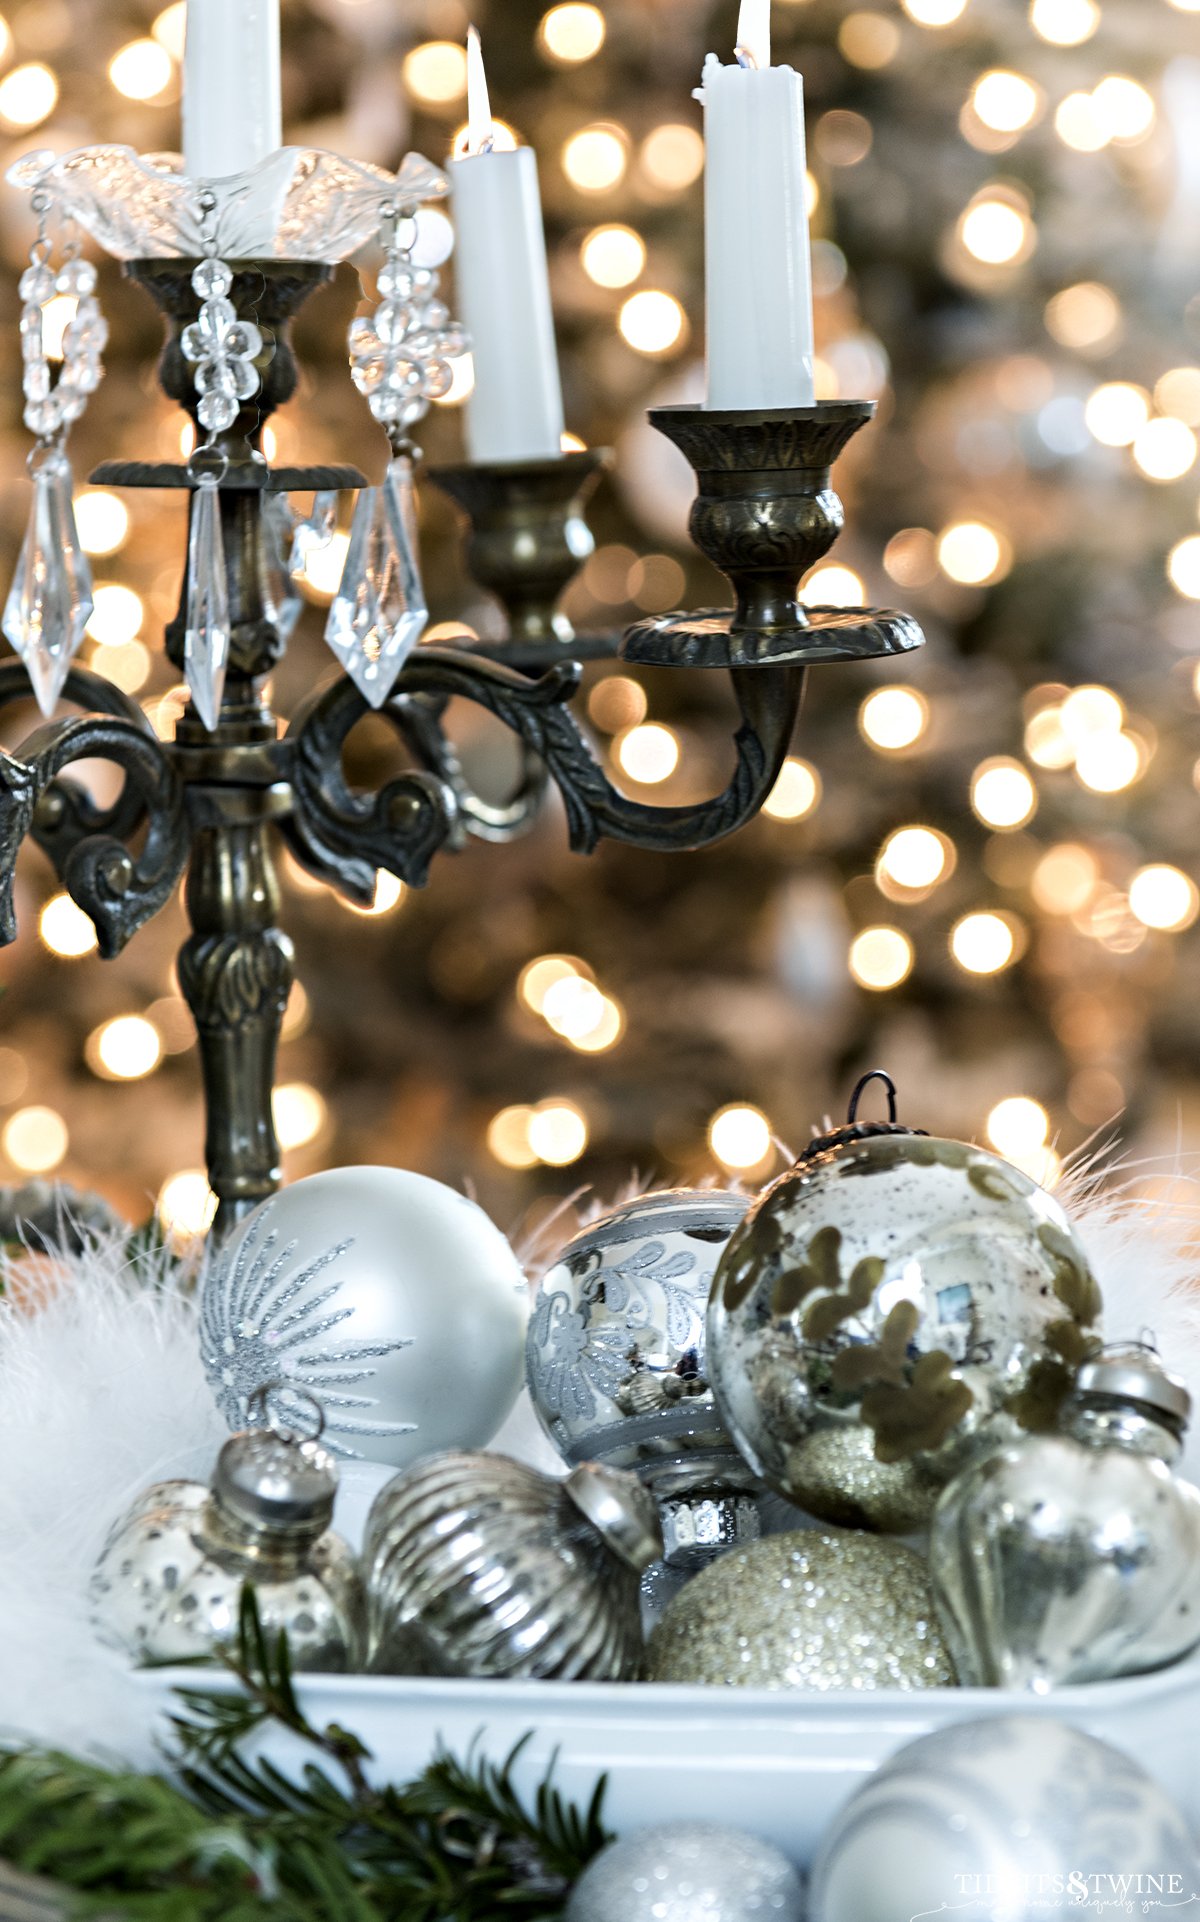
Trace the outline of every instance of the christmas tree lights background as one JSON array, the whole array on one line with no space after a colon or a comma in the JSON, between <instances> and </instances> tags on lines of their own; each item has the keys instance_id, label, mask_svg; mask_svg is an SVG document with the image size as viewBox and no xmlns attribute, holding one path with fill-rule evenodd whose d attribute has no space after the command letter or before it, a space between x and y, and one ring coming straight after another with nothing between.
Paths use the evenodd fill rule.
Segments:
<instances>
[{"instance_id":1,"label":"christmas tree lights background","mask_svg":"<svg viewBox=\"0 0 1200 1922\"><path fill-rule=\"evenodd\" d=\"M642 1177L769 1176L864 1067L886 1062L914 1123L981 1138L1040 1176L1114 1119L1126 1154L1154 1156L1188 1138L1199 1068L1197 884L1200 633L1200 10L1163 0L776 1L775 53L805 73L821 398L877 396L880 415L838 467L850 531L804 588L814 603L889 602L912 609L930 642L912 661L815 673L794 754L764 817L719 849L679 858L605 847L588 862L568 855L556 803L525 842L444 859L421 895L383 876L373 914L356 914L285 863L285 910L301 978L285 1031L277 1115L289 1174L356 1160L403 1164L475 1190L506 1226L540 1197ZM567 602L577 626L616 628L645 612L713 600L716 579L685 541L691 471L643 421L647 404L699 397L703 338L700 61L731 46L737 7L673 0L539 5L477 4L496 114L539 153L569 430L582 444L615 446L616 469L590 513L599 544ZM158 1206L183 1231L204 1219L198 1067L172 965L183 912L169 909L114 964L97 962L88 925L29 848L20 867L21 940L0 958L0 1176L52 1173L104 1192L134 1219ZM456 0L283 0L286 137L394 166L410 145L439 162L463 134L467 10ZM183 6L91 5L27 0L0 34L0 158L111 139L152 150L176 146ZM158 635L178 604L179 498L81 488L76 513L99 585L84 658L136 696L168 732L182 702ZM615 665L588 671L585 712L630 792L681 803L724 780L729 696L705 675L628 674ZM153 383L158 316L105 262L100 295L113 323L105 383L73 439L77 475L103 457L178 458L179 420ZM349 267L301 316L302 393L272 426L279 458L384 464L385 446L345 373L343 336L361 289ZM13 193L0 203L0 327L8 379L0 433L0 534L10 575L27 506L16 326L28 211ZM466 582L449 502L424 484L421 539L433 622L494 634L498 615ZM274 691L283 712L334 670L320 631L345 549L344 535L314 560L306 614ZM514 748L484 716L463 714L459 738L480 785L503 792ZM463 379L421 433L430 465L459 457ZM387 730L367 721L350 744L364 777L394 752ZM33 704L10 725L14 742L35 725Z\"/></svg>"}]
</instances>

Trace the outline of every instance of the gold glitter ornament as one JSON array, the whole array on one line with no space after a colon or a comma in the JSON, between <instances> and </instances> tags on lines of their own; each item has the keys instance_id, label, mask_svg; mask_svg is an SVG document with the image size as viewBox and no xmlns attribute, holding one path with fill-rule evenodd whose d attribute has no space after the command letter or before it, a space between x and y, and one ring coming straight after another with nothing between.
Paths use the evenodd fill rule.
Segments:
<instances>
[{"instance_id":1,"label":"gold glitter ornament","mask_svg":"<svg viewBox=\"0 0 1200 1922\"><path fill-rule=\"evenodd\" d=\"M855 1121L857 1097L872 1072L854 1092L848 1125L821 1139L759 1197L727 1243L717 1268L707 1314L707 1367L719 1410L743 1457L774 1490L822 1521L907 1535L927 1523L941 1489L981 1450L1051 1427L1081 1363L1097 1344L1101 1299L1082 1244L1059 1204L1022 1172L981 1147L913 1132L895 1123L894 1089L886 1075L892 1119L880 1124Z\"/></svg>"},{"instance_id":2,"label":"gold glitter ornament","mask_svg":"<svg viewBox=\"0 0 1200 1922\"><path fill-rule=\"evenodd\" d=\"M816 1530L780 1534L723 1557L695 1577L669 1605L649 1644L646 1674L650 1681L826 1691L948 1687L956 1685L955 1671L937 1622L928 1570L919 1555L901 1543L850 1531Z\"/></svg>"}]
</instances>

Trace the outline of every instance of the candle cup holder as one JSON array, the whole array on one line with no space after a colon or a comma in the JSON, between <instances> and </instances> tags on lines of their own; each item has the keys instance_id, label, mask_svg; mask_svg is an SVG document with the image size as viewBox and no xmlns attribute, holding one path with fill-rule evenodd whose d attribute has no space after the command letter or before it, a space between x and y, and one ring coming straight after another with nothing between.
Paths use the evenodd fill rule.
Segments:
<instances>
[{"instance_id":1,"label":"candle cup holder","mask_svg":"<svg viewBox=\"0 0 1200 1922\"><path fill-rule=\"evenodd\" d=\"M479 644L479 653L525 672L540 671L556 660L612 656L611 636L578 636L558 604L565 589L594 550L594 538L584 516L585 503L612 459L608 450L592 448L538 461L466 464L432 470L430 478L456 503L467 526L466 560L471 577L500 601L509 623L504 641Z\"/></svg>"},{"instance_id":2,"label":"candle cup holder","mask_svg":"<svg viewBox=\"0 0 1200 1922\"><path fill-rule=\"evenodd\" d=\"M921 630L908 615L888 610L808 607L796 597L799 579L830 550L844 523L842 503L830 484L830 466L849 440L875 413L873 401L840 401L793 409L710 411L691 406L651 409L650 422L680 448L698 475L698 493L688 523L693 543L730 579L735 603L732 609L671 612L629 627L621 651L628 662L659 666L747 668L871 658L906 652L922 644Z\"/></svg>"}]
</instances>

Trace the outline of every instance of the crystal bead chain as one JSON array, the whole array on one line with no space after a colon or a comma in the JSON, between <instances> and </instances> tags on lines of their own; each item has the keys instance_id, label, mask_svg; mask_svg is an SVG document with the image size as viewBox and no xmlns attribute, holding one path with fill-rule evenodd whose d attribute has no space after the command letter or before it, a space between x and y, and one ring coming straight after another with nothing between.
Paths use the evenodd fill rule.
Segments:
<instances>
[{"instance_id":1,"label":"crystal bead chain","mask_svg":"<svg viewBox=\"0 0 1200 1922\"><path fill-rule=\"evenodd\" d=\"M377 282L381 300L373 314L357 316L351 323L348 336L353 383L367 398L372 413L393 439L426 415L430 402L447 395L453 383L453 361L468 352L469 338L438 296L438 273L414 264L412 254L418 231L414 210L385 207L383 233L385 257Z\"/></svg>"},{"instance_id":2,"label":"crystal bead chain","mask_svg":"<svg viewBox=\"0 0 1200 1922\"><path fill-rule=\"evenodd\" d=\"M95 295L97 276L94 265L80 256L80 242L73 223L61 266L56 271L51 264L52 247L48 230L53 201L46 187L38 187L30 199L39 224L29 263L18 284L23 304L20 325L23 362L24 420L27 427L40 441L56 441L82 415L102 376L101 356L109 332ZM76 311L63 336L62 364L57 384L53 381L51 365L46 349L44 307L56 294L76 298Z\"/></svg>"},{"instance_id":3,"label":"crystal bead chain","mask_svg":"<svg viewBox=\"0 0 1200 1922\"><path fill-rule=\"evenodd\" d=\"M211 441L234 423L242 404L258 393L261 383L255 361L263 346L261 330L251 322L241 320L229 297L234 275L228 263L216 256L210 221L216 205L213 196L203 196L201 204L204 237L213 250L193 271L191 286L202 302L196 321L182 331L181 351L193 370L193 382L200 397L197 414Z\"/></svg>"}]
</instances>

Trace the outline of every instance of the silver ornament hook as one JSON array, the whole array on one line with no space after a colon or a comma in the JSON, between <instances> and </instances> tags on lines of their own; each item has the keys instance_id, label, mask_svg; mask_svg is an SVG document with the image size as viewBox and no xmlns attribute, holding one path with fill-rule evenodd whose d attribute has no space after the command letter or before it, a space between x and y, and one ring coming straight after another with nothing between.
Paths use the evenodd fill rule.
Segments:
<instances>
[{"instance_id":1,"label":"silver ornament hook","mask_svg":"<svg viewBox=\"0 0 1200 1922\"><path fill-rule=\"evenodd\" d=\"M327 1426L324 1406L314 1394L286 1380L281 1378L258 1385L247 1399L247 1419L252 1427L264 1426L282 1442L293 1445L318 1441ZM304 1407L311 1411L314 1425L308 1432L283 1419L277 1407L272 1408L270 1397L278 1391L287 1393Z\"/></svg>"},{"instance_id":2,"label":"silver ornament hook","mask_svg":"<svg viewBox=\"0 0 1200 1922\"><path fill-rule=\"evenodd\" d=\"M877 1080L882 1082L887 1092L888 1120L892 1125L897 1121L897 1091L895 1083L889 1073L881 1068L875 1068L862 1075L854 1087L849 1100L847 1112L847 1120L850 1125L857 1122L859 1102L864 1092L872 1081Z\"/></svg>"}]
</instances>

